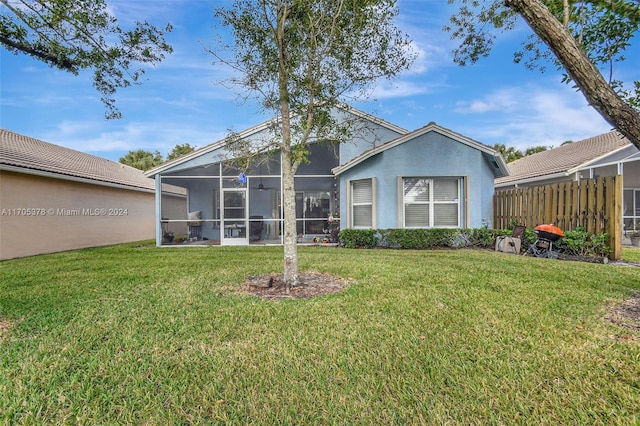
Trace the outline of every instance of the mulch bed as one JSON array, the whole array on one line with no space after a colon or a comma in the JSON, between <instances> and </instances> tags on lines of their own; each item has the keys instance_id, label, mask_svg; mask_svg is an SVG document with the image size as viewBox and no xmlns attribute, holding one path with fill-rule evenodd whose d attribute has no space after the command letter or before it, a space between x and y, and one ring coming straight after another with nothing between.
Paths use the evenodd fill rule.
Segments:
<instances>
[{"instance_id":1,"label":"mulch bed","mask_svg":"<svg viewBox=\"0 0 640 426\"><path fill-rule=\"evenodd\" d=\"M291 288L288 294L283 279L283 274L255 275L248 276L245 285L247 292L262 298L269 299L308 299L313 297L336 293L348 286L349 282L342 278L334 276L330 274L314 272L305 272L299 274L300 285Z\"/></svg>"}]
</instances>

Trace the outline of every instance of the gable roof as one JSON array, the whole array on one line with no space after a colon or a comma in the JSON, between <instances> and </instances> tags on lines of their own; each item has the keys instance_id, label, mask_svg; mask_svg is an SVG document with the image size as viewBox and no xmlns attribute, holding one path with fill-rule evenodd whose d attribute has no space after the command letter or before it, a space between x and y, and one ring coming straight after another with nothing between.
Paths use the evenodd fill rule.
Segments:
<instances>
[{"instance_id":1,"label":"gable roof","mask_svg":"<svg viewBox=\"0 0 640 426\"><path fill-rule=\"evenodd\" d=\"M166 171L176 166L184 163L217 150L226 146L227 142L225 138L177 158L162 164L146 172L145 175L151 177ZM350 113L358 117L379 125L400 134L405 134L409 131L387 121L369 114L350 106L342 104L337 108ZM273 118L265 121L235 134L238 139L244 139L261 132L267 129L279 120L279 118Z\"/></svg>"},{"instance_id":2,"label":"gable roof","mask_svg":"<svg viewBox=\"0 0 640 426\"><path fill-rule=\"evenodd\" d=\"M336 176L346 171L368 159L382 152L425 134L431 132L436 132L444 136L468 146L477 149L494 161L496 166L503 175L508 175L509 171L503 158L499 152L488 146L455 132L441 126L434 122L428 124L412 132L407 133L399 137L378 146L371 148L348 162L337 167L332 170Z\"/></svg>"},{"instance_id":3,"label":"gable roof","mask_svg":"<svg viewBox=\"0 0 640 426\"><path fill-rule=\"evenodd\" d=\"M117 162L32 138L4 129L0 129L0 169L4 170L76 181L149 192L155 192L155 181L144 176L142 171ZM163 190L179 194L184 194L184 189L166 186Z\"/></svg>"},{"instance_id":4,"label":"gable roof","mask_svg":"<svg viewBox=\"0 0 640 426\"><path fill-rule=\"evenodd\" d=\"M629 140L616 131L613 131L600 135L527 156L507 164L511 172L509 176L495 179L496 186L506 186L523 180L532 181L545 179L558 176L566 176L603 158L627 147L632 144Z\"/></svg>"}]
</instances>

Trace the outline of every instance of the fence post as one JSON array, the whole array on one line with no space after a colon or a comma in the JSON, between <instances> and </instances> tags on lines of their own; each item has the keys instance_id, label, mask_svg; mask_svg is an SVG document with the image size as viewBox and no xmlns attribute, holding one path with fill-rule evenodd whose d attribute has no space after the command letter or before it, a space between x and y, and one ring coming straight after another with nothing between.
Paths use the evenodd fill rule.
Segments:
<instances>
[{"instance_id":1,"label":"fence post","mask_svg":"<svg viewBox=\"0 0 640 426\"><path fill-rule=\"evenodd\" d=\"M613 176L613 191L610 190L606 193L612 192L612 200L606 203L607 206L611 206L614 210L609 214L608 231L610 238L610 247L611 251L610 258L613 260L618 260L621 256L621 248L622 244L621 240L622 236L622 210L623 188L623 180L621 175Z\"/></svg>"}]
</instances>

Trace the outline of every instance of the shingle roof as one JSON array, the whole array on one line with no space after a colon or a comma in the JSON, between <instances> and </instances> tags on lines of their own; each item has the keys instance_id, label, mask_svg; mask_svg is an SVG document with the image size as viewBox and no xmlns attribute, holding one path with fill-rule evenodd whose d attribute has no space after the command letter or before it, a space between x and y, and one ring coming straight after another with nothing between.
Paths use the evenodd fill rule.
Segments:
<instances>
[{"instance_id":1,"label":"shingle roof","mask_svg":"<svg viewBox=\"0 0 640 426\"><path fill-rule=\"evenodd\" d=\"M631 144L629 140L616 131L612 131L604 134L572 143L524 157L518 160L508 163L510 175L495 179L496 185L562 173L572 170L625 147Z\"/></svg>"},{"instance_id":2,"label":"shingle roof","mask_svg":"<svg viewBox=\"0 0 640 426\"><path fill-rule=\"evenodd\" d=\"M103 158L32 138L4 129L0 129L0 166L12 166L16 168L55 174L61 177L80 178L104 184L109 184L147 190L155 191L155 181L144 176L143 171ZM180 193L184 191L176 188L164 188L170 192Z\"/></svg>"}]
</instances>

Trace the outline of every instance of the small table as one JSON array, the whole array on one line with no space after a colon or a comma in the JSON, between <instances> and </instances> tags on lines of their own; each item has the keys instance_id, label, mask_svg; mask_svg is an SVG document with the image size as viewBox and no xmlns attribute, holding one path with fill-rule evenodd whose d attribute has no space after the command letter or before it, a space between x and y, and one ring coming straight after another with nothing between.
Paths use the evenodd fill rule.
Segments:
<instances>
[{"instance_id":1,"label":"small table","mask_svg":"<svg viewBox=\"0 0 640 426\"><path fill-rule=\"evenodd\" d=\"M225 226L224 230L225 234L225 238L244 238L246 234L246 226L229 225Z\"/></svg>"}]
</instances>

